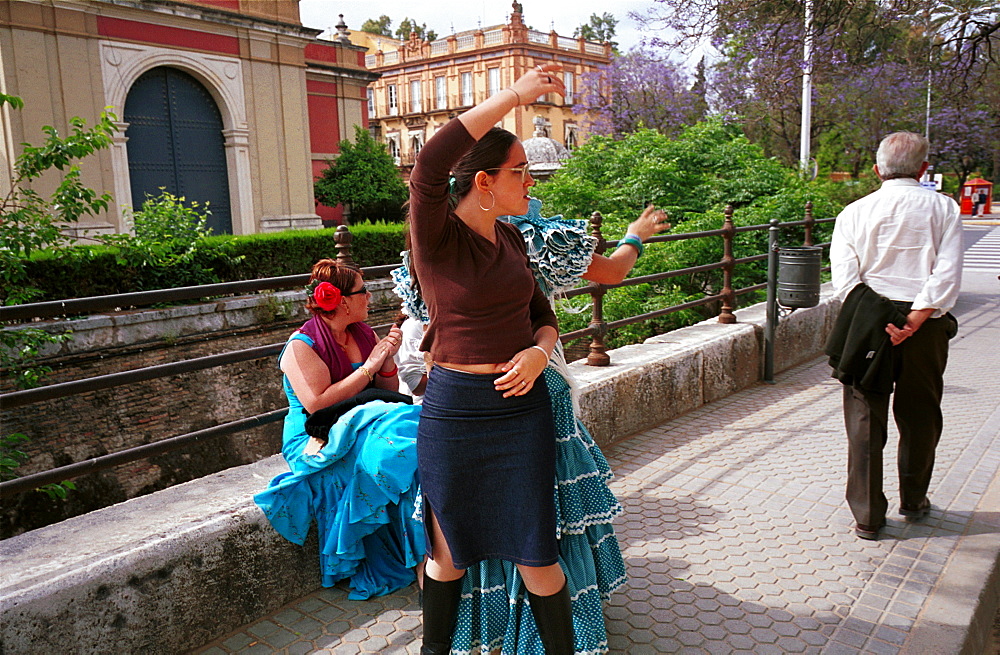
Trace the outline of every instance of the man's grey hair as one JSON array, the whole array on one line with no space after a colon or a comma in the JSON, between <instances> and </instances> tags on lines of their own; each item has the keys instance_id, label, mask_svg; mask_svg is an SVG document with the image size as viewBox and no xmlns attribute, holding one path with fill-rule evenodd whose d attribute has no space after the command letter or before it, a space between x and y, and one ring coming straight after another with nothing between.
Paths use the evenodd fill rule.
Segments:
<instances>
[{"instance_id":1,"label":"man's grey hair","mask_svg":"<svg viewBox=\"0 0 1000 655\"><path fill-rule=\"evenodd\" d=\"M917 178L923 163L927 160L929 141L924 137L915 133L902 131L890 134L881 141L876 156L876 161L880 176L883 180L907 177Z\"/></svg>"}]
</instances>

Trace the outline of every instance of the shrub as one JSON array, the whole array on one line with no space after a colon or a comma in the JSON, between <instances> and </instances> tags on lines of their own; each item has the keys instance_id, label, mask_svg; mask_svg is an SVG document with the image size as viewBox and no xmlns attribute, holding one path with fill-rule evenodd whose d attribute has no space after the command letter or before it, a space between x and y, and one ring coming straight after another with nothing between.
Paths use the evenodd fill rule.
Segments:
<instances>
[{"instance_id":1,"label":"shrub","mask_svg":"<svg viewBox=\"0 0 1000 655\"><path fill-rule=\"evenodd\" d=\"M767 224L772 217L784 222L802 219L806 201L813 201L815 218L835 216L849 198L847 189L829 182L808 182L749 142L735 126L712 120L688 127L673 140L653 130L640 130L617 140L607 137L595 137L578 149L551 181L537 187L536 194L545 200L544 215L563 213L575 217L588 217L595 209L603 215L602 232L609 241L622 237L628 224L650 203L669 211L675 233L714 230L723 226L725 204L734 205L733 221L736 226ZM609 290L603 304L607 322L719 293L722 287L722 271L710 271L643 285ZM718 262L724 254L722 237L649 244L630 275L636 276ZM715 313L716 307L701 307L612 331L606 341L611 347L634 342L708 317ZM767 230L738 233L734 238L734 256L738 258L767 252ZM736 266L732 287L737 290L766 280L766 260ZM584 327L589 321L589 312L575 314L564 310L559 317L562 332ZM782 243L801 245L803 229L782 229ZM825 225L814 230L814 242L828 241L833 228ZM760 293L739 299L742 306L764 296Z\"/></svg>"},{"instance_id":2,"label":"shrub","mask_svg":"<svg viewBox=\"0 0 1000 655\"><path fill-rule=\"evenodd\" d=\"M337 257L333 229L318 229L238 236L228 235L209 236L198 239L190 251L166 250L162 261L157 262L149 250L129 251L129 237L120 238L121 245L87 245L35 252L24 264L32 285L43 291L40 301L123 293L145 290L307 273L315 261L324 257ZM402 224L376 223L352 226L352 256L361 267L397 263L405 242Z\"/></svg>"}]
</instances>

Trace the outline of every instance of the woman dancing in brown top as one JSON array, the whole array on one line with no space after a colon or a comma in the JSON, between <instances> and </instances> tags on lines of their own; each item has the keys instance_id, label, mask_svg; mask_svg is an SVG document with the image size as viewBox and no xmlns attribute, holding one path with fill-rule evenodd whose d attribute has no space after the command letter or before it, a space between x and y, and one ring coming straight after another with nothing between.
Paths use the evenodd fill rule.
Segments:
<instances>
[{"instance_id":1,"label":"woman dancing in brown top","mask_svg":"<svg viewBox=\"0 0 1000 655\"><path fill-rule=\"evenodd\" d=\"M542 376L558 336L554 312L529 269L524 242L517 228L496 220L499 216L526 214L529 190L533 184L522 145L512 133L493 126L516 105L529 103L545 93L564 92L558 65L550 64L533 69L507 88L443 126L421 151L410 179L410 225L412 270L431 317L422 345L435 363L427 383L418 434L418 466L423 489L430 558L425 568L423 654L449 652L464 568L483 559L505 559L517 565L528 590L529 603L547 653L573 653L573 632L569 594L559 560L552 487L555 471L555 444L551 405Z\"/></svg>"}]
</instances>

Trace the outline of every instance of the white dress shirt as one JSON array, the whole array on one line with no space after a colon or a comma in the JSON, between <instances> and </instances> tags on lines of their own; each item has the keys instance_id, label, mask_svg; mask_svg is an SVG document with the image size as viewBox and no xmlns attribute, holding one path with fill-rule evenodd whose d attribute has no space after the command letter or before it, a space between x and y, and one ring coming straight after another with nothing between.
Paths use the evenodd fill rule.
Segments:
<instances>
[{"instance_id":1,"label":"white dress shirt","mask_svg":"<svg viewBox=\"0 0 1000 655\"><path fill-rule=\"evenodd\" d=\"M912 310L934 308L933 317L939 317L953 308L959 294L962 264L962 230L959 205L949 197L923 187L911 177L884 181L878 190L848 205L837 218L830 253L833 285L838 294L844 296L860 282L864 282L876 292L893 300L912 302Z\"/></svg>"}]
</instances>

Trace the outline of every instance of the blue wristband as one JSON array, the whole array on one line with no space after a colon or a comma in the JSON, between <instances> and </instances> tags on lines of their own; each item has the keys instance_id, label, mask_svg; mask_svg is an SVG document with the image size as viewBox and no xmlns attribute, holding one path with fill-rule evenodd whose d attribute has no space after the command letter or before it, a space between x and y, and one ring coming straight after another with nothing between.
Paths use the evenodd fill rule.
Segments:
<instances>
[{"instance_id":1,"label":"blue wristband","mask_svg":"<svg viewBox=\"0 0 1000 655\"><path fill-rule=\"evenodd\" d=\"M641 257L644 251L644 247L641 239L638 235L632 234L626 234L619 242L619 246L624 245L632 245L637 251L637 257Z\"/></svg>"}]
</instances>

